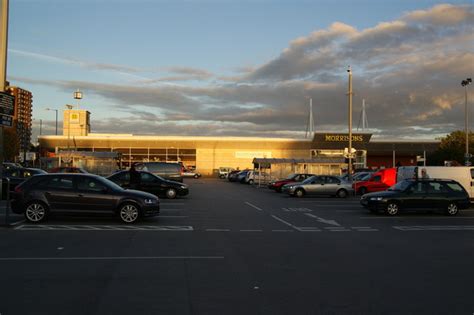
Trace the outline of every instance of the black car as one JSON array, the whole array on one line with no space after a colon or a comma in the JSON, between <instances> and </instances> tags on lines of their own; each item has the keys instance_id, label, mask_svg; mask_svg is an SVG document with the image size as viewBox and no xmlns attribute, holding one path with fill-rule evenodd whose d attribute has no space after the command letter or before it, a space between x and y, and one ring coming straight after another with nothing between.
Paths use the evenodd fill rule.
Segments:
<instances>
[{"instance_id":1,"label":"black car","mask_svg":"<svg viewBox=\"0 0 474 315\"><path fill-rule=\"evenodd\" d=\"M404 210L442 210L448 215L456 215L460 209L465 209L470 206L469 195L459 183L453 180L433 179L422 179L418 180L404 180L391 187L386 191L366 194L361 197L360 203L372 212L384 211L388 215L393 216Z\"/></svg>"},{"instance_id":2,"label":"black car","mask_svg":"<svg viewBox=\"0 0 474 315\"><path fill-rule=\"evenodd\" d=\"M173 199L179 196L184 196L189 194L189 189L187 185L182 183L173 181L167 180L161 177L145 171L138 171L140 174L140 182L132 188L143 191L159 196L164 196L169 199ZM106 178L126 189L131 188L130 181L130 171L120 171Z\"/></svg>"},{"instance_id":3,"label":"black car","mask_svg":"<svg viewBox=\"0 0 474 315\"><path fill-rule=\"evenodd\" d=\"M240 170L234 170L230 172L229 172L227 176L228 180L228 181L233 182L237 181L237 178L238 174L242 171Z\"/></svg>"},{"instance_id":4,"label":"black car","mask_svg":"<svg viewBox=\"0 0 474 315\"><path fill-rule=\"evenodd\" d=\"M48 174L34 176L17 186L12 196L12 211L18 214L24 214L27 220L34 223L41 222L51 213L72 213L81 214L96 213L117 215L125 223L135 223L140 217L155 216L160 213L159 198L154 195L144 192L124 189L112 182L100 176L89 174Z\"/></svg>"}]
</instances>

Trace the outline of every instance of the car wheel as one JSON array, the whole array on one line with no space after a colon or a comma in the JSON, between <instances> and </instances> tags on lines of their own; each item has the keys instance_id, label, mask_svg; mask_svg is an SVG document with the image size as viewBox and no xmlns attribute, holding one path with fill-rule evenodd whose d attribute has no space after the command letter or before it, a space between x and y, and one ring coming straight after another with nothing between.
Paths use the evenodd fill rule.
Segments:
<instances>
[{"instance_id":1,"label":"car wheel","mask_svg":"<svg viewBox=\"0 0 474 315\"><path fill-rule=\"evenodd\" d=\"M275 192L280 193L282 192L282 188L281 187L277 187L275 190Z\"/></svg>"},{"instance_id":2,"label":"car wheel","mask_svg":"<svg viewBox=\"0 0 474 315\"><path fill-rule=\"evenodd\" d=\"M42 221L47 217L48 211L47 206L43 203L38 201L35 201L28 203L25 209L25 213L24 214L27 221L33 223L38 223Z\"/></svg>"},{"instance_id":3,"label":"car wheel","mask_svg":"<svg viewBox=\"0 0 474 315\"><path fill-rule=\"evenodd\" d=\"M337 196L340 198L346 198L348 196L348 192L344 189L339 189L341 190L337 191Z\"/></svg>"},{"instance_id":4,"label":"car wheel","mask_svg":"<svg viewBox=\"0 0 474 315\"><path fill-rule=\"evenodd\" d=\"M361 187L358 191L360 195L363 195L367 193L367 188L365 187Z\"/></svg>"},{"instance_id":5,"label":"car wheel","mask_svg":"<svg viewBox=\"0 0 474 315\"><path fill-rule=\"evenodd\" d=\"M251 179L248 181L248 184L253 185L254 181L255 180Z\"/></svg>"},{"instance_id":6,"label":"car wheel","mask_svg":"<svg viewBox=\"0 0 474 315\"><path fill-rule=\"evenodd\" d=\"M177 195L177 193L175 189L171 188L166 191L166 197L169 199L175 199Z\"/></svg>"},{"instance_id":7,"label":"car wheel","mask_svg":"<svg viewBox=\"0 0 474 315\"><path fill-rule=\"evenodd\" d=\"M454 216L454 215L458 214L459 210L459 209L456 203L452 202L450 202L447 207L446 212L446 214L450 216Z\"/></svg>"},{"instance_id":8,"label":"car wheel","mask_svg":"<svg viewBox=\"0 0 474 315\"><path fill-rule=\"evenodd\" d=\"M399 212L399 205L397 203L393 202L389 202L387 205L386 212L388 215L393 216L397 215Z\"/></svg>"},{"instance_id":9,"label":"car wheel","mask_svg":"<svg viewBox=\"0 0 474 315\"><path fill-rule=\"evenodd\" d=\"M300 198L304 196L305 195L305 191L304 190L300 188L301 189L297 189L294 194L296 197Z\"/></svg>"},{"instance_id":10,"label":"car wheel","mask_svg":"<svg viewBox=\"0 0 474 315\"><path fill-rule=\"evenodd\" d=\"M139 219L140 215L140 210L138 206L132 203L128 203L121 205L119 209L119 216L122 221L123 222L128 224L133 223L134 223Z\"/></svg>"}]
</instances>

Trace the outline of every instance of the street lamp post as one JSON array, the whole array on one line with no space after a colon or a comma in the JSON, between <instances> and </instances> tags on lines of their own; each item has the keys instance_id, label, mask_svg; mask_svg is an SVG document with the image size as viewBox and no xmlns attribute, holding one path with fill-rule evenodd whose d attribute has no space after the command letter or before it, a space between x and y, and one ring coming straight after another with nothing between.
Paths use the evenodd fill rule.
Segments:
<instances>
[{"instance_id":1,"label":"street lamp post","mask_svg":"<svg viewBox=\"0 0 474 315\"><path fill-rule=\"evenodd\" d=\"M58 109L48 108L45 109L48 111L55 111L55 135L58 135Z\"/></svg>"},{"instance_id":2,"label":"street lamp post","mask_svg":"<svg viewBox=\"0 0 474 315\"><path fill-rule=\"evenodd\" d=\"M348 142L348 175L349 180L353 179L352 178L352 98L353 94L352 87L352 73L350 65L347 70L349 76L348 93L348 133L349 137Z\"/></svg>"},{"instance_id":3,"label":"street lamp post","mask_svg":"<svg viewBox=\"0 0 474 315\"><path fill-rule=\"evenodd\" d=\"M465 139L466 137L465 146L465 164L466 166L470 166L470 162L469 145L469 133L468 122L469 122L468 118L468 114L467 93L467 87L471 82L472 84L472 80L471 78L467 78L461 82L461 84L465 89Z\"/></svg>"}]
</instances>

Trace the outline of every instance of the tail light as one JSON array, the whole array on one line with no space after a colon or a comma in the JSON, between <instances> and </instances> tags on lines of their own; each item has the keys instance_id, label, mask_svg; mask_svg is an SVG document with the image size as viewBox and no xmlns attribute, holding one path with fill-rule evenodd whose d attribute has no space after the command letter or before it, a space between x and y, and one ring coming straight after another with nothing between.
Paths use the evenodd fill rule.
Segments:
<instances>
[{"instance_id":1,"label":"tail light","mask_svg":"<svg viewBox=\"0 0 474 315\"><path fill-rule=\"evenodd\" d=\"M22 187L19 185L15 187L14 192L17 193L22 193L23 191Z\"/></svg>"}]
</instances>

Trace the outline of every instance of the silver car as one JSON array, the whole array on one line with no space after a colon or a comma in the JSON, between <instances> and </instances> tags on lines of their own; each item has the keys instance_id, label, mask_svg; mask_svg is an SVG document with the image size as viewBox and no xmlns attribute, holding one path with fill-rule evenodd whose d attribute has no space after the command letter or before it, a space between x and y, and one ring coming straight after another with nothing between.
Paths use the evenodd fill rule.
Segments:
<instances>
[{"instance_id":1,"label":"silver car","mask_svg":"<svg viewBox=\"0 0 474 315\"><path fill-rule=\"evenodd\" d=\"M301 183L293 183L282 186L282 192L287 193L290 195L298 197L302 197L306 195L332 195L337 196L341 198L345 198L349 195L355 193L350 182L342 180L336 176L316 175L318 176L313 176L307 179Z\"/></svg>"}]
</instances>

